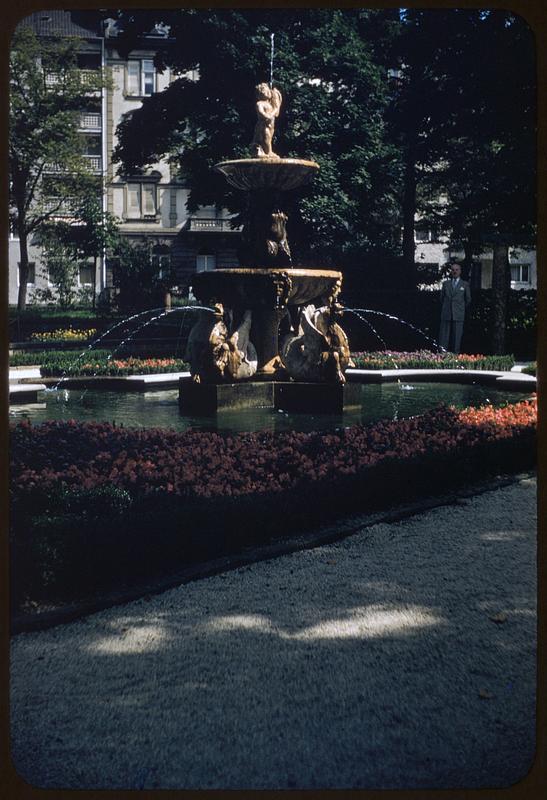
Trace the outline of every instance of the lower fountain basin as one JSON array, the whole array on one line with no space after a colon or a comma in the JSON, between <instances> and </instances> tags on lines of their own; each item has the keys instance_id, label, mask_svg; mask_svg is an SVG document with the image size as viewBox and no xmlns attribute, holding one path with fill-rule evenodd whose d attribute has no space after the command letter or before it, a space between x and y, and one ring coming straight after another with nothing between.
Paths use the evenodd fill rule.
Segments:
<instances>
[{"instance_id":1,"label":"lower fountain basin","mask_svg":"<svg viewBox=\"0 0 547 800\"><path fill-rule=\"evenodd\" d=\"M453 405L460 408L488 403L499 406L517 402L529 396L530 392L526 386L521 390L498 385L461 383L451 382L433 383L444 376L439 370L428 382L396 383L363 383L356 387L361 392L356 405L351 405L339 413L281 413L264 402L261 407L246 407L243 414L240 409L223 408L213 416L204 412L188 415L180 413L179 389L126 392L89 388L82 400L82 389L61 388L44 392L40 404L11 407L10 419L13 423L26 418L35 426L51 420L99 421L122 423L128 428L161 428L179 430L214 430L229 433L267 430L290 431L328 431L359 424L367 424L383 419L400 419L421 414L442 404ZM266 386L261 390L266 392L274 390Z\"/></svg>"},{"instance_id":2,"label":"lower fountain basin","mask_svg":"<svg viewBox=\"0 0 547 800\"><path fill-rule=\"evenodd\" d=\"M342 273L334 270L287 268L242 268L220 269L198 273L193 277L192 290L199 303L208 304L218 302L231 307L251 308L307 304L315 300L331 298L337 294L341 287Z\"/></svg>"},{"instance_id":3,"label":"lower fountain basin","mask_svg":"<svg viewBox=\"0 0 547 800\"><path fill-rule=\"evenodd\" d=\"M239 159L222 162L215 165L215 169L223 174L231 185L241 190L271 189L287 191L308 183L319 169L319 165L314 161L302 159L274 157L259 157L255 158Z\"/></svg>"}]
</instances>

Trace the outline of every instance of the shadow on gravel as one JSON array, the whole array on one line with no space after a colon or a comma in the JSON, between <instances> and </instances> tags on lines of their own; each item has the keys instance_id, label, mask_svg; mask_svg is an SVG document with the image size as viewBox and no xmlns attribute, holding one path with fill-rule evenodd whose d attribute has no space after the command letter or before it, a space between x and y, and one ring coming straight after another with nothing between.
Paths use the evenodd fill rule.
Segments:
<instances>
[{"instance_id":1,"label":"shadow on gravel","mask_svg":"<svg viewBox=\"0 0 547 800\"><path fill-rule=\"evenodd\" d=\"M508 488L495 504L478 497L477 517L468 504L439 508L400 524L378 524L344 541L234 570L40 633L17 636L13 646L12 711L13 752L19 773L35 785L61 788L400 788L505 786L525 777L534 756L536 595L534 502L524 515L511 514L516 489ZM535 496L534 484L523 490Z\"/></svg>"}]
</instances>

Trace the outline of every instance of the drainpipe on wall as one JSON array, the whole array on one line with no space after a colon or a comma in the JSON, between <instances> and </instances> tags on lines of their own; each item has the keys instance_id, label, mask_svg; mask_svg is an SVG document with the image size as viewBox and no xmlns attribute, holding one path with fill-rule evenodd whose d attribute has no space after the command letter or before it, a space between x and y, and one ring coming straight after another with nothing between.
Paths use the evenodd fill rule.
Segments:
<instances>
[{"instance_id":1,"label":"drainpipe on wall","mask_svg":"<svg viewBox=\"0 0 547 800\"><path fill-rule=\"evenodd\" d=\"M103 84L101 91L101 140L102 162L102 204L103 216L107 211L107 115L106 88ZM106 288L106 249L104 246L101 256L101 270L100 291ZM103 26L101 42L101 67L103 78L103 82L106 76L105 38L104 21Z\"/></svg>"}]
</instances>

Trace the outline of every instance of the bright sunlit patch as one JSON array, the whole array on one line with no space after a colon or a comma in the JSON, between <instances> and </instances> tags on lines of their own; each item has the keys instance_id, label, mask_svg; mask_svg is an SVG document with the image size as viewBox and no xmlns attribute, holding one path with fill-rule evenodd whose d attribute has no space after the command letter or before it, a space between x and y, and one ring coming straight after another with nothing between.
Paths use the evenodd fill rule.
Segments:
<instances>
[{"instance_id":1,"label":"bright sunlit patch","mask_svg":"<svg viewBox=\"0 0 547 800\"><path fill-rule=\"evenodd\" d=\"M290 638L303 639L371 638L396 634L404 634L420 628L444 624L444 620L426 609L418 606L412 606L401 609L389 609L379 606L369 606L353 609L349 617L329 620L307 628L295 634L291 634Z\"/></svg>"},{"instance_id":2,"label":"bright sunlit patch","mask_svg":"<svg viewBox=\"0 0 547 800\"><path fill-rule=\"evenodd\" d=\"M163 642L165 638L165 633L163 629L157 625L143 625L132 628L122 629L117 633L103 636L97 641L89 645L89 649L104 654L137 654L156 650Z\"/></svg>"},{"instance_id":3,"label":"bright sunlit patch","mask_svg":"<svg viewBox=\"0 0 547 800\"><path fill-rule=\"evenodd\" d=\"M517 531L495 531L487 532L481 535L481 539L485 541L509 541L517 539L526 539L530 535L524 531Z\"/></svg>"},{"instance_id":4,"label":"bright sunlit patch","mask_svg":"<svg viewBox=\"0 0 547 800\"><path fill-rule=\"evenodd\" d=\"M425 627L444 624L445 620L422 607L416 606L406 606L401 609L389 609L379 606L368 606L353 609L349 616L337 619L330 619L294 632L282 631L274 627L267 617L260 615L228 615L216 618L207 624L208 630L225 631L249 630L265 633L273 633L286 640L334 639L341 638L368 638L406 633Z\"/></svg>"}]
</instances>

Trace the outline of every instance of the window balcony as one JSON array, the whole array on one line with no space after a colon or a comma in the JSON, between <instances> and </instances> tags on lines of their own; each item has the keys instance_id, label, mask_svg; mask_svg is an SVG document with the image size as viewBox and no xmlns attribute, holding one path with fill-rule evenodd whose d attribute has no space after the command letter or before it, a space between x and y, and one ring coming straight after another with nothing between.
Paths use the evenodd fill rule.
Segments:
<instances>
[{"instance_id":1,"label":"window balcony","mask_svg":"<svg viewBox=\"0 0 547 800\"><path fill-rule=\"evenodd\" d=\"M44 201L43 205L46 212L50 213L53 212L53 217L66 218L74 217L75 211L75 201L69 199L61 200L52 198Z\"/></svg>"},{"instance_id":2,"label":"window balcony","mask_svg":"<svg viewBox=\"0 0 547 800\"><path fill-rule=\"evenodd\" d=\"M87 165L91 172L95 174L102 174L102 160L101 156L84 154L82 157L87 161ZM47 174L67 174L70 172L64 165L52 163L44 164L44 172Z\"/></svg>"},{"instance_id":3,"label":"window balcony","mask_svg":"<svg viewBox=\"0 0 547 800\"><path fill-rule=\"evenodd\" d=\"M227 232L234 233L239 232L241 228L232 228L230 220L226 219L208 218L200 218L190 217L187 223L187 230L193 232Z\"/></svg>"},{"instance_id":4,"label":"window balcony","mask_svg":"<svg viewBox=\"0 0 547 800\"><path fill-rule=\"evenodd\" d=\"M96 131L100 132L101 128L102 118L100 113L90 112L83 112L80 114L79 129L85 131Z\"/></svg>"},{"instance_id":5,"label":"window balcony","mask_svg":"<svg viewBox=\"0 0 547 800\"><path fill-rule=\"evenodd\" d=\"M100 93L100 89L96 88L96 83L98 79L100 79L101 74L100 70L84 69L80 69L80 74L81 80L84 87L92 87L89 92L94 95ZM54 87L62 83L63 79L62 74L54 72L48 72L45 76L45 81L46 87Z\"/></svg>"},{"instance_id":6,"label":"window balcony","mask_svg":"<svg viewBox=\"0 0 547 800\"><path fill-rule=\"evenodd\" d=\"M85 155L84 157L88 162L89 169L94 173L102 173L102 160L101 156L93 155Z\"/></svg>"},{"instance_id":7,"label":"window balcony","mask_svg":"<svg viewBox=\"0 0 547 800\"><path fill-rule=\"evenodd\" d=\"M80 75L83 85L93 87L92 91L95 93L101 91L94 86L94 85L101 76L101 70L84 69L80 69Z\"/></svg>"}]
</instances>

